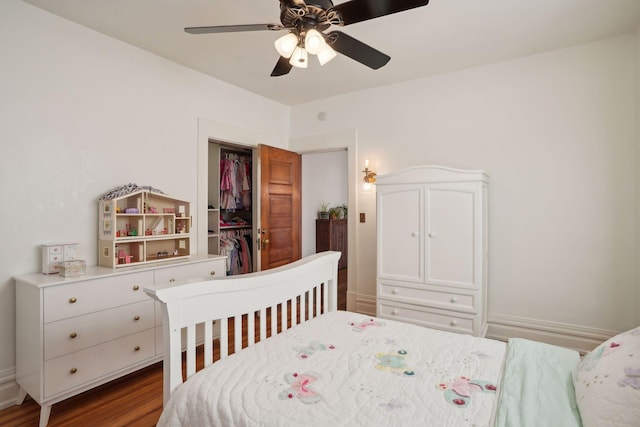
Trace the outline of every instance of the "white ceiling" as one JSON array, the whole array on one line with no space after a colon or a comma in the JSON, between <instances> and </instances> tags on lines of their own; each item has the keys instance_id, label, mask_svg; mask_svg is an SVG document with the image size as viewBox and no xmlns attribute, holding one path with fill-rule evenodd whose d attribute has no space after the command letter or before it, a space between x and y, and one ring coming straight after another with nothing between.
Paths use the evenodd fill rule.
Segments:
<instances>
[{"instance_id":1,"label":"white ceiling","mask_svg":"<svg viewBox=\"0 0 640 427\"><path fill-rule=\"evenodd\" d=\"M322 67L312 59L307 69L293 69L290 74L279 77L269 77L278 57L272 42L285 33L267 31L220 34L192 35L184 32L183 27L244 24L279 23L279 1L270 0L23 0L50 12L257 94L288 105L293 105L340 94L528 55L596 40L633 31L640 26L640 0L431 0L427 6L347 26L340 30L391 56L391 61L379 70L372 70L342 55Z\"/></svg>"}]
</instances>

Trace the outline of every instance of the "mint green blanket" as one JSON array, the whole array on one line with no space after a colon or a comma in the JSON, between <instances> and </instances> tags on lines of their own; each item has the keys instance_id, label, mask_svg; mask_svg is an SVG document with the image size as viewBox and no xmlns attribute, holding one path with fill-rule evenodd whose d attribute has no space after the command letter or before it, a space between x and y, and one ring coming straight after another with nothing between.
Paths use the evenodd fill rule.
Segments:
<instances>
[{"instance_id":1,"label":"mint green blanket","mask_svg":"<svg viewBox=\"0 0 640 427\"><path fill-rule=\"evenodd\" d=\"M500 392L498 411L496 415L496 427L524 427L555 426L570 427L582 425L577 407L572 379L572 372L580 361L579 353L569 349L523 339L510 339Z\"/></svg>"}]
</instances>

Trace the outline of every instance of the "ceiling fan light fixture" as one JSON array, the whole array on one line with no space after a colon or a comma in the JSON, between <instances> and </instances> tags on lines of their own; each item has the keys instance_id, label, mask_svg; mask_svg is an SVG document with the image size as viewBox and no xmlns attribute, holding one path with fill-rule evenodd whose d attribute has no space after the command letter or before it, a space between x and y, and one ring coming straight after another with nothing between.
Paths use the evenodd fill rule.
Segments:
<instances>
[{"instance_id":1,"label":"ceiling fan light fixture","mask_svg":"<svg viewBox=\"0 0 640 427\"><path fill-rule=\"evenodd\" d=\"M282 57L286 58L290 58L298 45L298 37L294 33L290 32L289 33L279 38L275 42L275 47L277 51Z\"/></svg>"},{"instance_id":2,"label":"ceiling fan light fixture","mask_svg":"<svg viewBox=\"0 0 640 427\"><path fill-rule=\"evenodd\" d=\"M323 49L319 52L318 51L317 57L320 64L320 65L324 65L333 59L337 56L337 52L327 44L325 42L325 45Z\"/></svg>"},{"instance_id":3,"label":"ceiling fan light fixture","mask_svg":"<svg viewBox=\"0 0 640 427\"><path fill-rule=\"evenodd\" d=\"M305 40L305 48L310 54L317 55L326 45L325 40L322 34L318 31L314 29L310 29L306 31Z\"/></svg>"},{"instance_id":4,"label":"ceiling fan light fixture","mask_svg":"<svg viewBox=\"0 0 640 427\"><path fill-rule=\"evenodd\" d=\"M300 68L307 68L308 64L308 55L306 50L299 46L294 49L289 62L292 66Z\"/></svg>"}]
</instances>

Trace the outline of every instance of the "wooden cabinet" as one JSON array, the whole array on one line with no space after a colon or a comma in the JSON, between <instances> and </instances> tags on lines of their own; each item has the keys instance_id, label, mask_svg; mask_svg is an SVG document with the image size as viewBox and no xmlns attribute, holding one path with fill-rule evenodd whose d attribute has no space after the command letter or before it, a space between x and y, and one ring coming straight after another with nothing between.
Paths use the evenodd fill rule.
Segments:
<instances>
[{"instance_id":1,"label":"wooden cabinet","mask_svg":"<svg viewBox=\"0 0 640 427\"><path fill-rule=\"evenodd\" d=\"M86 276L66 278L50 275L34 274L16 277L16 317L17 355L16 380L21 387L20 401L28 394L41 406L40 426L46 426L52 405L67 398L156 362L162 359L161 332L162 322L159 309L143 291L143 287L160 286L217 275L225 276L225 257L207 257L162 265L136 267L132 270L117 270L101 267L88 267Z\"/></svg>"},{"instance_id":2,"label":"wooden cabinet","mask_svg":"<svg viewBox=\"0 0 640 427\"><path fill-rule=\"evenodd\" d=\"M466 171L434 166L425 166L408 169L397 173L377 177L377 311L379 316L401 320L434 328L482 336L486 334L487 320L486 308L488 247L487 238L487 176L481 171Z\"/></svg>"},{"instance_id":3,"label":"wooden cabinet","mask_svg":"<svg viewBox=\"0 0 640 427\"><path fill-rule=\"evenodd\" d=\"M116 268L180 258L190 257L190 240L191 222L189 202L169 197L163 194L144 189L139 189L122 195L99 200L99 265Z\"/></svg>"},{"instance_id":4,"label":"wooden cabinet","mask_svg":"<svg viewBox=\"0 0 640 427\"><path fill-rule=\"evenodd\" d=\"M316 219L316 252L329 251L338 251L342 252L338 265L338 269L342 269L347 267L348 255L348 242L347 219Z\"/></svg>"}]
</instances>

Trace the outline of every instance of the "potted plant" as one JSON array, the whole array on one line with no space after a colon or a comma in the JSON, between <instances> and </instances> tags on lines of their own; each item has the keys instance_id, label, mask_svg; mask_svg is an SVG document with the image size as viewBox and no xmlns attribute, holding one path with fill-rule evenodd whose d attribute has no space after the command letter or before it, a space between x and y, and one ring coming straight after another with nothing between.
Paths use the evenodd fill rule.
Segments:
<instances>
[{"instance_id":1,"label":"potted plant","mask_svg":"<svg viewBox=\"0 0 640 427\"><path fill-rule=\"evenodd\" d=\"M340 209L340 213L339 217L340 219L344 219L347 218L348 210L348 209L347 205L343 203L343 204L338 207Z\"/></svg>"},{"instance_id":2,"label":"potted plant","mask_svg":"<svg viewBox=\"0 0 640 427\"><path fill-rule=\"evenodd\" d=\"M319 214L319 218L322 219L329 219L329 202L321 202L320 205Z\"/></svg>"},{"instance_id":3,"label":"potted plant","mask_svg":"<svg viewBox=\"0 0 640 427\"><path fill-rule=\"evenodd\" d=\"M341 209L338 207L334 207L329 209L329 215L330 219L337 219L340 217L340 213Z\"/></svg>"}]
</instances>

